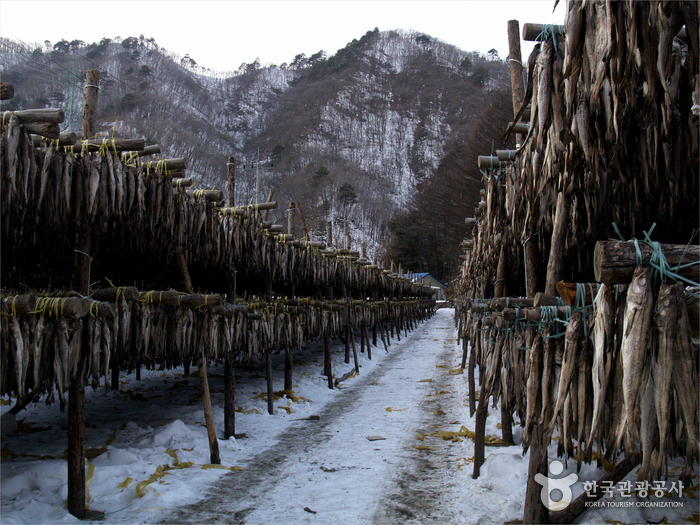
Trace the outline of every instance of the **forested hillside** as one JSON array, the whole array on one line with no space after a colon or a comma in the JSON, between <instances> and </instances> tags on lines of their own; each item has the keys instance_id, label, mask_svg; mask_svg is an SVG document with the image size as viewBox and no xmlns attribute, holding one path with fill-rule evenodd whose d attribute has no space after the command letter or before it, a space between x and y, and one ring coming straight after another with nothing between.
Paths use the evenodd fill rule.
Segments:
<instances>
[{"instance_id":1,"label":"forested hillside","mask_svg":"<svg viewBox=\"0 0 700 525\"><path fill-rule=\"evenodd\" d=\"M325 223L330 220L341 245L343 224L347 221L354 246L364 238L369 254L392 258L415 271L430 271L445 279L456 266L458 255L452 251L464 233L464 220L479 199L480 174L473 160L488 147L483 138L498 135L510 116L508 64L492 53L486 57L463 51L423 34L399 31L381 32L375 29L331 55L322 50L309 57L299 54L283 65L244 63L235 71L225 73L203 70L191 56L176 57L145 37L105 38L93 44L70 39L38 46L7 40L0 41L2 79L15 85L16 98L2 103L2 110L61 106L68 117L62 128L80 132L83 78L86 69L100 69L99 116L100 135L141 139L161 145L162 157L186 157L189 175L203 187L225 187L227 157L235 157L237 164L236 200L239 205L265 199L271 186L281 206L275 219L281 221L290 200L299 201L312 237L325 237Z\"/></svg>"}]
</instances>

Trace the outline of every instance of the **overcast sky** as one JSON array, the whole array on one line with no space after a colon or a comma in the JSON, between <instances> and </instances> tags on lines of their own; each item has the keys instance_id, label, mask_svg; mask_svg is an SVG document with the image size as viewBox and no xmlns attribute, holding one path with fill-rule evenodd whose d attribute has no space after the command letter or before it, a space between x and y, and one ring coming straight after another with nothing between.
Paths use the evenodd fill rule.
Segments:
<instances>
[{"instance_id":1,"label":"overcast sky","mask_svg":"<svg viewBox=\"0 0 700 525\"><path fill-rule=\"evenodd\" d=\"M262 64L291 62L299 52L309 56L322 49L330 56L351 41L376 27L381 31L400 29L419 31L468 51L486 52L495 47L502 59L508 55L507 20L519 19L521 29L526 22L563 24L567 2L562 0L552 14L554 0L314 0L310 1L292 0L187 0L124 0L120 1L102 0L57 1L29 0L0 0L0 35L30 44L79 39L87 43L98 42L103 38L138 36L155 39L158 45L181 56L188 54L201 66L221 72L235 70L244 62L251 63L258 57ZM522 43L522 54L526 58L532 48L530 44Z\"/></svg>"}]
</instances>

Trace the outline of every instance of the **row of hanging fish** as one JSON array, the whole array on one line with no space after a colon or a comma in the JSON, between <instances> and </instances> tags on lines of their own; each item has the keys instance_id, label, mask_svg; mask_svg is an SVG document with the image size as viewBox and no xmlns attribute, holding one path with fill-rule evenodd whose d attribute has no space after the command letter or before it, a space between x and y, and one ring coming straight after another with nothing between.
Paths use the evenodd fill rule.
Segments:
<instances>
[{"instance_id":1,"label":"row of hanging fish","mask_svg":"<svg viewBox=\"0 0 700 525\"><path fill-rule=\"evenodd\" d=\"M168 368L194 363L202 356L210 360L223 360L227 352L231 352L235 363L256 362L264 352L278 352L286 348L299 353L305 344L326 335L334 336L344 332L348 326L358 328L362 325L390 324L393 330L406 329L434 312L434 301L421 300L336 303L298 299L295 306L273 303L252 303L214 308L195 308L157 304L147 301L127 301L123 295L113 304L114 317L87 317L75 319L33 313L24 315L2 315L0 319L1 363L0 392L17 396L20 407L39 395L48 394L47 401L53 402L56 390L62 407L71 384L81 376L95 387L100 383L109 388L110 370L114 369L131 371L137 367Z\"/></svg>"},{"instance_id":2,"label":"row of hanging fish","mask_svg":"<svg viewBox=\"0 0 700 525\"><path fill-rule=\"evenodd\" d=\"M145 283L159 279L164 287L180 288L181 278L173 252L174 245L181 247L187 263L204 271L227 275L234 269L250 283L253 292L266 290L268 278L275 289L292 284L306 289L309 295L328 287L362 299L375 292L381 297L428 297L432 292L429 288L403 279L394 279L357 263L349 257L325 255L310 245L301 247L276 239L261 227L262 214L250 212L244 216L222 214L214 204L196 193L190 195L181 188L173 188L172 178L162 163L153 168L147 164L134 162L108 149L86 154L50 144L43 148L35 148L26 130L13 115L2 128L3 174L1 178L2 202L3 286L17 290L22 282L32 289L69 288L75 254L75 235L82 224L91 234L91 274L125 282L134 281L133 266L140 267ZM49 250L37 250L36 246L47 246Z\"/></svg>"},{"instance_id":3,"label":"row of hanging fish","mask_svg":"<svg viewBox=\"0 0 700 525\"><path fill-rule=\"evenodd\" d=\"M495 328L482 330L481 319L469 320L463 310L463 336L469 339L479 368L483 395L491 396L494 406L499 400L507 413L516 414L523 428L522 445L527 452L535 429L544 430L546 443L558 435L558 455L575 459L580 470L581 463L615 461L621 451L640 462L638 480L659 480L668 476L667 458L682 457L685 463L680 476L684 482L690 482L693 463L699 459L700 415L697 378L700 374L699 341L692 336L685 291L682 284L662 283L657 294L653 293L649 267L639 267L626 292L616 291L614 286L600 285L592 310L574 312L563 332L558 323L544 325L539 332L535 326L513 327L508 331Z\"/></svg>"},{"instance_id":4,"label":"row of hanging fish","mask_svg":"<svg viewBox=\"0 0 700 525\"><path fill-rule=\"evenodd\" d=\"M567 227L564 234L565 268L571 268L572 274L560 276L569 282L592 272L594 240L615 237L614 222L627 237L641 237L644 230L657 223L656 233L669 243L686 244L698 222L700 179L697 168L700 155L698 120L700 113L700 56L698 30L700 11L694 2L615 2L591 0L568 2L563 34L554 28L544 31L527 61L527 90L516 123L530 106L529 129L518 148L514 163L484 169L484 197L475 212L477 226L465 234L472 239L473 250L467 254L459 289L463 297L483 297L484 285L490 291L502 245L512 269L508 281L515 296L524 282L524 252L527 245L545 267L552 239L558 193L565 194Z\"/></svg>"}]
</instances>

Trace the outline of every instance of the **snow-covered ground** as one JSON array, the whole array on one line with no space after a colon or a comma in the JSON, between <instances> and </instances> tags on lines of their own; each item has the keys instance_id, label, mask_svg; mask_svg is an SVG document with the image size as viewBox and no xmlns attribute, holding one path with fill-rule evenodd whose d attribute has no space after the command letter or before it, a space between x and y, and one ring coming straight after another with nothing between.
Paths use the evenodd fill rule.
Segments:
<instances>
[{"instance_id":1,"label":"snow-covered ground","mask_svg":"<svg viewBox=\"0 0 700 525\"><path fill-rule=\"evenodd\" d=\"M183 370L143 371L139 382L133 373L121 377L120 392L86 389L89 508L106 513L102 523L348 523L499 523L522 518L528 461L520 446L488 447L479 479L472 479L474 419L469 416L467 376L459 368L461 353L456 337L451 309L440 309L435 316L384 351L381 343L372 349L372 361L360 353L360 374L341 382L339 389L329 390L323 375L323 347L316 342L295 358L293 399L281 397L275 401L276 414L267 414L264 363L236 370L237 439L219 440L222 466L211 466L198 376L184 377ZM67 513L66 416L56 406L34 405L18 414L16 432L7 412L11 406L7 398L2 400L2 523L76 523L77 519ZM578 522L591 523L697 523L700 509L695 477L693 487L684 487L682 498L674 494L642 500L615 492L601 507L588 510ZM210 383L219 437L223 434L223 368L210 367ZM572 489L574 497L584 491L584 482L598 479L604 474L593 465L583 466ZM354 367L344 363L343 345L334 343L333 372L339 378ZM485 434L499 437L500 410L491 408ZM275 390L283 389L283 355L274 358ZM678 479L680 462L674 461L666 488ZM577 471L573 461L564 472L550 477L559 479ZM665 501L676 507L644 506ZM550 446L550 460L556 459L556 445ZM521 432L516 425L513 438L518 442ZM626 479L636 481L634 472Z\"/></svg>"}]
</instances>

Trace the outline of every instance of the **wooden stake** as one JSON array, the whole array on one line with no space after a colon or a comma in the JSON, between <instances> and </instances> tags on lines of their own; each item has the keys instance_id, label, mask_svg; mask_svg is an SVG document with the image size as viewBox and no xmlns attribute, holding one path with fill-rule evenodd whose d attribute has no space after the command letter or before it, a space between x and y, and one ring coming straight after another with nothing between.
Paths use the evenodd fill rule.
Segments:
<instances>
[{"instance_id":1,"label":"wooden stake","mask_svg":"<svg viewBox=\"0 0 700 525\"><path fill-rule=\"evenodd\" d=\"M215 464L220 464L220 457L215 428L214 420L207 375L206 364L204 357L204 351L198 360L199 375L203 401L205 418L210 448L210 463ZM184 282L185 291L189 294L194 294L194 290L192 284L185 257L181 247L177 244L176 253Z\"/></svg>"},{"instance_id":2,"label":"wooden stake","mask_svg":"<svg viewBox=\"0 0 700 525\"><path fill-rule=\"evenodd\" d=\"M345 345L345 350L344 361L346 364L350 362L350 327L348 324L345 331L346 331L344 343Z\"/></svg>"},{"instance_id":3,"label":"wooden stake","mask_svg":"<svg viewBox=\"0 0 700 525\"><path fill-rule=\"evenodd\" d=\"M266 361L266 373L267 393L268 413L273 416L274 413L274 393L272 373L272 355L269 349L265 351Z\"/></svg>"},{"instance_id":4,"label":"wooden stake","mask_svg":"<svg viewBox=\"0 0 700 525\"><path fill-rule=\"evenodd\" d=\"M365 332L365 325L363 322L360 326L360 352L363 353L365 352L365 336L364 338Z\"/></svg>"},{"instance_id":5,"label":"wooden stake","mask_svg":"<svg viewBox=\"0 0 700 525\"><path fill-rule=\"evenodd\" d=\"M285 370L284 387L285 391L292 390L293 374L293 352L289 348L285 348Z\"/></svg>"},{"instance_id":6,"label":"wooden stake","mask_svg":"<svg viewBox=\"0 0 700 525\"><path fill-rule=\"evenodd\" d=\"M497 269L496 281L494 287L494 297L501 297L505 296L507 264L507 253L504 245L501 245L498 264Z\"/></svg>"},{"instance_id":7,"label":"wooden stake","mask_svg":"<svg viewBox=\"0 0 700 525\"><path fill-rule=\"evenodd\" d=\"M304 240L308 242L310 240L309 235L309 231L306 225L305 217L301 208L298 201L295 200L294 203L296 209L299 216L300 223L302 230L304 234Z\"/></svg>"},{"instance_id":8,"label":"wooden stake","mask_svg":"<svg viewBox=\"0 0 700 525\"><path fill-rule=\"evenodd\" d=\"M482 383L478 405L476 412L474 456L474 465L472 478L477 479L480 474L480 468L484 461L485 457L485 429L488 412L488 400L489 396L486 390L486 383L484 380Z\"/></svg>"},{"instance_id":9,"label":"wooden stake","mask_svg":"<svg viewBox=\"0 0 700 525\"><path fill-rule=\"evenodd\" d=\"M352 351L353 355L355 371L359 375L359 367L358 356L356 348L354 330L350 325L348 336L351 340Z\"/></svg>"},{"instance_id":10,"label":"wooden stake","mask_svg":"<svg viewBox=\"0 0 700 525\"><path fill-rule=\"evenodd\" d=\"M476 410L475 381L475 344L478 345L481 338L477 336L475 341L473 342L471 351L469 355L468 375L469 395L470 417L473 417ZM480 327L481 320L479 320L476 328ZM479 333L477 330L475 333Z\"/></svg>"},{"instance_id":11,"label":"wooden stake","mask_svg":"<svg viewBox=\"0 0 700 525\"><path fill-rule=\"evenodd\" d=\"M82 126L82 139L88 139L95 136L96 132L96 126L97 102L98 97L100 72L97 70L87 70L85 75L84 102Z\"/></svg>"},{"instance_id":12,"label":"wooden stake","mask_svg":"<svg viewBox=\"0 0 700 525\"><path fill-rule=\"evenodd\" d=\"M230 209L235 206L235 161L234 157L228 157L227 168L227 205Z\"/></svg>"},{"instance_id":13,"label":"wooden stake","mask_svg":"<svg viewBox=\"0 0 700 525\"><path fill-rule=\"evenodd\" d=\"M69 387L68 434L68 451L67 455L68 471L68 499L67 503L69 512L80 519L86 515L85 464L85 412L84 379L81 373L76 375ZM77 227L73 271L73 289L85 297L89 295L91 255L91 226L87 221L87 214L83 213ZM87 70L85 78L84 103L82 130L84 138L94 135L98 91L99 71Z\"/></svg>"},{"instance_id":14,"label":"wooden stake","mask_svg":"<svg viewBox=\"0 0 700 525\"><path fill-rule=\"evenodd\" d=\"M331 356L331 338L329 334L324 334L324 375L326 375L328 380L328 388L333 389L332 365Z\"/></svg>"},{"instance_id":15,"label":"wooden stake","mask_svg":"<svg viewBox=\"0 0 700 525\"><path fill-rule=\"evenodd\" d=\"M547 267L547 273L545 289L545 293L549 295L556 295L556 282L561 280L564 254L564 249L569 212L569 200L563 192L559 192L557 199L557 203L555 219L552 231L551 246Z\"/></svg>"},{"instance_id":16,"label":"wooden stake","mask_svg":"<svg viewBox=\"0 0 700 525\"><path fill-rule=\"evenodd\" d=\"M463 337L462 340L462 354L461 367L463 370L466 366L468 351L468 349L469 341L467 337Z\"/></svg>"},{"instance_id":17,"label":"wooden stake","mask_svg":"<svg viewBox=\"0 0 700 525\"><path fill-rule=\"evenodd\" d=\"M526 289L527 298L534 298L539 287L537 268L539 257L536 244L531 236L523 242L524 250Z\"/></svg>"},{"instance_id":18,"label":"wooden stake","mask_svg":"<svg viewBox=\"0 0 700 525\"><path fill-rule=\"evenodd\" d=\"M232 348L225 348L224 390L224 438L227 439L235 435L235 370ZM236 303L236 271L234 267L231 267L229 294L229 301L234 304Z\"/></svg>"},{"instance_id":19,"label":"wooden stake","mask_svg":"<svg viewBox=\"0 0 700 525\"><path fill-rule=\"evenodd\" d=\"M85 464L85 406L84 387L82 375L78 374L74 379L69 388L68 425L68 446L67 453L68 475L68 492L67 507L69 512L80 520L86 515Z\"/></svg>"},{"instance_id":20,"label":"wooden stake","mask_svg":"<svg viewBox=\"0 0 700 525\"><path fill-rule=\"evenodd\" d=\"M544 505L541 498L542 486L535 479L535 475L539 473L544 476L548 476L548 465L547 444L545 440L544 430L542 425L535 425L531 441L529 452L530 456L528 472L528 476L524 509L523 523L531 523L544 524L549 523L549 517L548 510Z\"/></svg>"},{"instance_id":21,"label":"wooden stake","mask_svg":"<svg viewBox=\"0 0 700 525\"><path fill-rule=\"evenodd\" d=\"M233 354L231 348L227 348L225 356L224 393L224 439L228 439L232 436L235 436L235 369L233 361Z\"/></svg>"},{"instance_id":22,"label":"wooden stake","mask_svg":"<svg viewBox=\"0 0 700 525\"><path fill-rule=\"evenodd\" d=\"M287 228L287 233L293 237L295 228L294 213L295 209L294 202L290 202L289 207L287 211L287 221L288 219Z\"/></svg>"},{"instance_id":23,"label":"wooden stake","mask_svg":"<svg viewBox=\"0 0 700 525\"><path fill-rule=\"evenodd\" d=\"M516 116L523 102L525 89L524 88L523 69L521 53L519 24L519 20L508 20L507 30L509 46L509 61L511 78L513 113ZM516 137L516 143L522 143L523 136L519 134Z\"/></svg>"},{"instance_id":24,"label":"wooden stake","mask_svg":"<svg viewBox=\"0 0 700 525\"><path fill-rule=\"evenodd\" d=\"M366 341L367 355L368 359L370 360L372 359L371 348L370 340L369 336L369 332L368 328L366 324L363 325L364 329L364 336Z\"/></svg>"},{"instance_id":25,"label":"wooden stake","mask_svg":"<svg viewBox=\"0 0 700 525\"><path fill-rule=\"evenodd\" d=\"M198 364L201 387L204 409L205 419L210 447L210 464L219 464L221 463L213 416L213 411L208 383L205 359L201 356L198 360Z\"/></svg>"}]
</instances>

